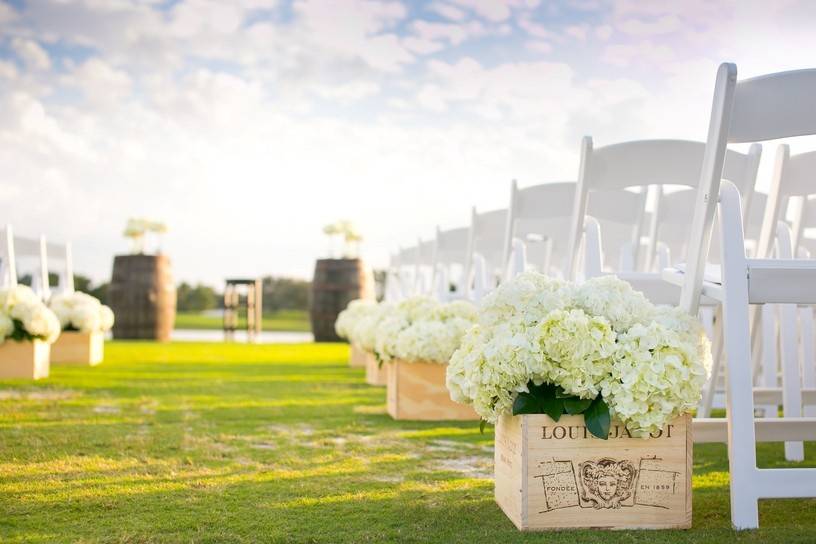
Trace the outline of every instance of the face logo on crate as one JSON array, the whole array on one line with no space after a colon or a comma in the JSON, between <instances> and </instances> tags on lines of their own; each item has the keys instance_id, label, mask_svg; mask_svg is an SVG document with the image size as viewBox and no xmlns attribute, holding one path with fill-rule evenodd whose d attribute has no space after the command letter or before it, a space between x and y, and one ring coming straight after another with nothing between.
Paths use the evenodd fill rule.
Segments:
<instances>
[{"instance_id":1,"label":"face logo on crate","mask_svg":"<svg viewBox=\"0 0 816 544\"><path fill-rule=\"evenodd\" d=\"M619 460L606 457L601 459L589 460L577 463L571 460L551 460L538 463L542 473L533 476L541 479L544 490L546 508L542 513L564 508L575 507L599 509L618 509L622 507L649 506L667 509L677 491L677 481L679 473L664 469L661 465L661 459L654 457L641 458L637 469L634 462L625 459Z\"/></svg>"},{"instance_id":2,"label":"face logo on crate","mask_svg":"<svg viewBox=\"0 0 816 544\"><path fill-rule=\"evenodd\" d=\"M582 506L589 505L597 509L606 508L619 508L623 506L631 506L631 499L634 493L634 487L637 471L632 463L627 460L616 460L608 458L604 458L597 461L587 461L579 464L580 501Z\"/></svg>"}]
</instances>

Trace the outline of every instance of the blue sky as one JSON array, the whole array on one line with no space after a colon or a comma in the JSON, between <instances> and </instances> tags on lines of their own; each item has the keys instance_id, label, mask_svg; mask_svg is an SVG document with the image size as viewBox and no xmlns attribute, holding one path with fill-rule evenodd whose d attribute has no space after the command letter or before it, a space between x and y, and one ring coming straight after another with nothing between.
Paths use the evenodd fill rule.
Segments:
<instances>
[{"instance_id":1,"label":"blue sky","mask_svg":"<svg viewBox=\"0 0 816 544\"><path fill-rule=\"evenodd\" d=\"M742 77L814 64L816 3L807 1L751 2L651 2L496 0L435 0L421 3L390 0L180 0L165 2L118 0L0 1L0 213L19 233L73 241L77 271L102 280L109 275L112 255L128 248L120 234L129 216L163 219L171 228L163 247L174 259L177 278L219 284L224 276L269 273L309 277L314 258L326 248L320 227L339 218L351 218L363 233L367 258L381 267L392 249L431 235L435 226L454 227L466 223L471 205L484 209L504 207L511 178L523 185L575 178L580 136L592 134L597 146L629 139L658 137L704 139L715 69L722 60L737 62Z\"/></svg>"}]
</instances>

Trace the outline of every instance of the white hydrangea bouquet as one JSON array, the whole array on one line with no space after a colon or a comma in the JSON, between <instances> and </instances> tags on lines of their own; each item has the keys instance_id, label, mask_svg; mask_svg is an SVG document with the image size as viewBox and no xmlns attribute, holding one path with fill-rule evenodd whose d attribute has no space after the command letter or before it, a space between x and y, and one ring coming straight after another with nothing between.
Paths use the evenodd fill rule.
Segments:
<instances>
[{"instance_id":1,"label":"white hydrangea bouquet","mask_svg":"<svg viewBox=\"0 0 816 544\"><path fill-rule=\"evenodd\" d=\"M54 295L48 304L58 318L62 330L87 333L96 332L106 332L112 328L114 323L114 313L108 306L102 304L97 298L85 293L76 291Z\"/></svg>"},{"instance_id":2,"label":"white hydrangea bouquet","mask_svg":"<svg viewBox=\"0 0 816 544\"><path fill-rule=\"evenodd\" d=\"M53 343L59 336L61 330L59 321L55 314L44 304L31 288L24 285L17 285L0 289L0 343L8 339L20 342L38 340Z\"/></svg>"},{"instance_id":3,"label":"white hydrangea bouquet","mask_svg":"<svg viewBox=\"0 0 816 544\"><path fill-rule=\"evenodd\" d=\"M351 301L345 309L340 312L335 322L335 330L339 337L346 339L350 342L359 344L359 340L356 336L356 328L360 321L377 309L377 302L372 300L357 299Z\"/></svg>"},{"instance_id":4,"label":"white hydrangea bouquet","mask_svg":"<svg viewBox=\"0 0 816 544\"><path fill-rule=\"evenodd\" d=\"M406 299L395 304L360 300L353 301L339 314L335 324L335 329L338 335L374 354L380 363L387 362L395 358L407 361L420 361L447 364L452 354L459 346L464 333L476 322L478 313L476 308L472 303L465 301L442 303L423 295Z\"/></svg>"},{"instance_id":5,"label":"white hydrangea bouquet","mask_svg":"<svg viewBox=\"0 0 816 544\"><path fill-rule=\"evenodd\" d=\"M606 440L612 418L618 418L633 436L646 436L661 429L676 416L689 412L696 406L710 369L710 345L698 322L677 308L655 306L627 283L611 276L590 279L579 286L532 272L527 272L499 287L482 301L478 323L465 334L461 346L453 355L447 370L447 386L454 401L472 405L485 422L494 423L501 414L545 413L557 421L562 414L583 414L587 429L595 436Z\"/></svg>"},{"instance_id":6,"label":"white hydrangea bouquet","mask_svg":"<svg viewBox=\"0 0 816 544\"><path fill-rule=\"evenodd\" d=\"M397 359L408 362L429 362L441 364L447 364L455 351L459 346L465 333L477 321L477 309L472 303L465 301L442 303L427 297L411 297L398 303L379 324L376 331L375 346L375 353L381 362Z\"/></svg>"}]
</instances>

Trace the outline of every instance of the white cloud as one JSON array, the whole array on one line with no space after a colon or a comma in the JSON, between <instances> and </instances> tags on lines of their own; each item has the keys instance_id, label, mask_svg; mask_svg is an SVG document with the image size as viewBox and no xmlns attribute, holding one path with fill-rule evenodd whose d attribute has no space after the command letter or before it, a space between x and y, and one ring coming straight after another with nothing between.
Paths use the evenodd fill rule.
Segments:
<instances>
[{"instance_id":1,"label":"white cloud","mask_svg":"<svg viewBox=\"0 0 816 544\"><path fill-rule=\"evenodd\" d=\"M673 49L667 46L644 41L644 42L629 44L610 44L605 47L601 53L600 59L609 64L619 67L628 67L634 63L639 65L650 64L664 66L669 62L675 59L676 55Z\"/></svg>"},{"instance_id":2,"label":"white cloud","mask_svg":"<svg viewBox=\"0 0 816 544\"><path fill-rule=\"evenodd\" d=\"M595 36L602 40L606 40L610 38L613 33L613 30L611 26L607 24L603 24L596 27L594 33L595 31Z\"/></svg>"},{"instance_id":3,"label":"white cloud","mask_svg":"<svg viewBox=\"0 0 816 544\"><path fill-rule=\"evenodd\" d=\"M428 6L429 10L438 14L447 19L454 21L465 21L466 15L464 11L452 5L441 2L434 2Z\"/></svg>"},{"instance_id":4,"label":"white cloud","mask_svg":"<svg viewBox=\"0 0 816 544\"><path fill-rule=\"evenodd\" d=\"M21 38L14 38L11 43L13 50L25 64L28 69L36 71L44 71L50 69L51 65L51 61L47 51L36 42L32 40Z\"/></svg>"},{"instance_id":5,"label":"white cloud","mask_svg":"<svg viewBox=\"0 0 816 544\"><path fill-rule=\"evenodd\" d=\"M92 107L99 107L115 105L120 101L128 98L132 91L132 81L127 72L115 69L105 62L97 58L90 58L72 71L64 78L65 86L74 87L82 91L85 98Z\"/></svg>"},{"instance_id":6,"label":"white cloud","mask_svg":"<svg viewBox=\"0 0 816 544\"><path fill-rule=\"evenodd\" d=\"M566 35L570 36L579 40L582 41L586 40L589 29L587 25L571 25L566 27L564 31Z\"/></svg>"},{"instance_id":7,"label":"white cloud","mask_svg":"<svg viewBox=\"0 0 816 544\"><path fill-rule=\"evenodd\" d=\"M538 2L533 2L521 0L452 0L455 4L471 9L482 18L492 22L502 22L508 20L513 12L513 8L532 8L536 6Z\"/></svg>"},{"instance_id":8,"label":"white cloud","mask_svg":"<svg viewBox=\"0 0 816 544\"><path fill-rule=\"evenodd\" d=\"M381 88L379 84L369 81L356 81L347 84L334 87L320 87L315 90L316 94L325 98L329 98L343 102L349 102L358 100L376 95L380 92Z\"/></svg>"},{"instance_id":9,"label":"white cloud","mask_svg":"<svg viewBox=\"0 0 816 544\"><path fill-rule=\"evenodd\" d=\"M618 29L624 33L635 36L649 36L667 34L683 29L680 19L675 15L666 15L653 20L631 19L627 19L618 24Z\"/></svg>"},{"instance_id":10,"label":"white cloud","mask_svg":"<svg viewBox=\"0 0 816 544\"><path fill-rule=\"evenodd\" d=\"M526 42L525 46L532 51L539 53L546 54L551 53L553 49L552 45L547 42L539 40L531 40Z\"/></svg>"},{"instance_id":11,"label":"white cloud","mask_svg":"<svg viewBox=\"0 0 816 544\"><path fill-rule=\"evenodd\" d=\"M17 68L14 63L10 62L11 61L0 60L0 77L9 80L13 80L17 78L18 74Z\"/></svg>"}]
</instances>

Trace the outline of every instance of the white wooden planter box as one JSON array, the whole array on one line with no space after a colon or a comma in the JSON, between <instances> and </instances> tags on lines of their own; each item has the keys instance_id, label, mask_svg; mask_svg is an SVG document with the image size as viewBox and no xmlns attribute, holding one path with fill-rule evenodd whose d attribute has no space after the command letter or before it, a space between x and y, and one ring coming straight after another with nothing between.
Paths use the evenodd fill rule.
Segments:
<instances>
[{"instance_id":1,"label":"white wooden planter box","mask_svg":"<svg viewBox=\"0 0 816 544\"><path fill-rule=\"evenodd\" d=\"M19 378L35 380L48 377L49 373L50 344L40 340L18 342L11 340L7 340L0 345L0 379L8 379Z\"/></svg>"},{"instance_id":2,"label":"white wooden planter box","mask_svg":"<svg viewBox=\"0 0 816 544\"><path fill-rule=\"evenodd\" d=\"M349 366L353 368L366 368L366 353L358 344L352 343L350 345L350 351Z\"/></svg>"},{"instance_id":3,"label":"white wooden planter box","mask_svg":"<svg viewBox=\"0 0 816 544\"><path fill-rule=\"evenodd\" d=\"M433 421L456 420L477 420L480 418L472 408L452 401L445 384L446 371L447 365L427 362L408 362L400 360L393 360L387 366L387 411L395 420L422 420Z\"/></svg>"},{"instance_id":4,"label":"white wooden planter box","mask_svg":"<svg viewBox=\"0 0 816 544\"><path fill-rule=\"evenodd\" d=\"M379 365L374 354L370 352L365 352L366 360L366 373L365 377L366 381L369 385L380 386L385 386L387 382L386 364Z\"/></svg>"},{"instance_id":5,"label":"white wooden planter box","mask_svg":"<svg viewBox=\"0 0 816 544\"><path fill-rule=\"evenodd\" d=\"M583 415L563 416L556 423L547 415L503 416L497 423L495 439L495 499L519 530L552 530L572 528L629 529L690 528L692 519L691 496L692 451L691 419L688 415L675 419L657 437L645 439L630 437L622 425L613 420L608 441L595 438L586 430Z\"/></svg>"},{"instance_id":6,"label":"white wooden planter box","mask_svg":"<svg viewBox=\"0 0 816 544\"><path fill-rule=\"evenodd\" d=\"M63 331L51 348L51 364L67 364L89 366L94 366L102 362L104 355L104 333L100 332L86 333L74 331Z\"/></svg>"}]
</instances>

